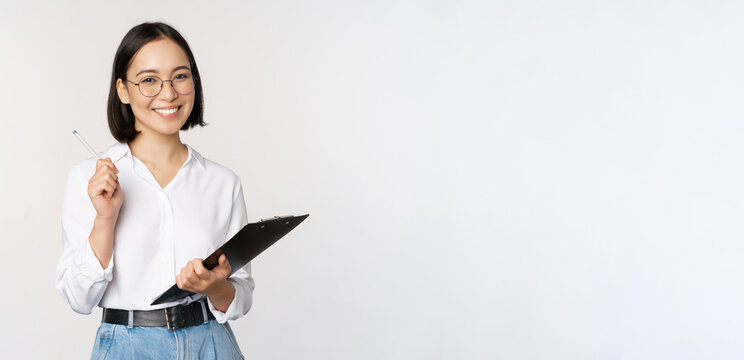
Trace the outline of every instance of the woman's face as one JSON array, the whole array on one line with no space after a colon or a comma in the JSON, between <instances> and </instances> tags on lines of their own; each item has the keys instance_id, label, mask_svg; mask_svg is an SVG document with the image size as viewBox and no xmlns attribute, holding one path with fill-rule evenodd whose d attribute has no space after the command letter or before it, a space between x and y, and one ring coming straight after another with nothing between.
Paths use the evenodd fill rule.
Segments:
<instances>
[{"instance_id":1,"label":"woman's face","mask_svg":"<svg viewBox=\"0 0 744 360\"><path fill-rule=\"evenodd\" d=\"M195 99L195 90L185 95L177 93L174 89L170 80L176 77L183 78L184 73L192 77L188 58L185 52L179 45L169 38L161 38L150 42L143 46L135 55L127 71L127 77L129 81L118 79L117 84L118 94L122 102L131 106L135 119L135 129L144 133L155 132L164 135L177 134L188 119L193 107ZM153 76L164 80L160 92L152 97L145 97L132 82L144 85L149 81L153 81Z\"/></svg>"}]
</instances>

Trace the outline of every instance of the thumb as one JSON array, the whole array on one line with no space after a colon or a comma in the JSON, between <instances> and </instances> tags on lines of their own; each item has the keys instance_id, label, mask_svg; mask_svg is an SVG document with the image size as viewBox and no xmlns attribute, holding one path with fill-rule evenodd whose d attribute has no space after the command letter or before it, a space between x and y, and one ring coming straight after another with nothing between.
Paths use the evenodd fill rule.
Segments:
<instances>
[{"instance_id":1,"label":"thumb","mask_svg":"<svg viewBox=\"0 0 744 360\"><path fill-rule=\"evenodd\" d=\"M218 260L219 264L217 268L214 270L217 270L227 275L229 275L231 271L231 267L227 259L226 260L226 255L222 254L219 258Z\"/></svg>"}]
</instances>

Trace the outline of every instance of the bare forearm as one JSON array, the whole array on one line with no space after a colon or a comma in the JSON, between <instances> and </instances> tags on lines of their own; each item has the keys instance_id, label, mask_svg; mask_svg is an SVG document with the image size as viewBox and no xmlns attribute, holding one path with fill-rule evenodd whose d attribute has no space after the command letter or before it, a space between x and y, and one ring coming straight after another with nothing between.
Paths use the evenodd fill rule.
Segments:
<instances>
[{"instance_id":1,"label":"bare forearm","mask_svg":"<svg viewBox=\"0 0 744 360\"><path fill-rule=\"evenodd\" d=\"M89 237L89 241L94 254L103 268L106 269L112 256L114 236L114 231L116 223L116 219L96 217L94 221L94 225Z\"/></svg>"},{"instance_id":2,"label":"bare forearm","mask_svg":"<svg viewBox=\"0 0 744 360\"><path fill-rule=\"evenodd\" d=\"M216 286L215 290L206 295L210 301L216 309L222 312L226 312L229 306L234 299L235 293L235 289L232 284L227 280L223 280L225 281L218 286Z\"/></svg>"}]
</instances>

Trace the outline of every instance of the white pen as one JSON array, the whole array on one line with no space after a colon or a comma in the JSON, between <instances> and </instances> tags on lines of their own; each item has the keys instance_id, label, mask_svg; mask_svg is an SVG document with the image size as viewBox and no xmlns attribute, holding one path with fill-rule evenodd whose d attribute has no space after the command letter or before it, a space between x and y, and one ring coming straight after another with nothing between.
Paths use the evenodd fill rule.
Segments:
<instances>
[{"instance_id":1,"label":"white pen","mask_svg":"<svg viewBox=\"0 0 744 360\"><path fill-rule=\"evenodd\" d=\"M95 156L99 159L102 159L93 149L81 136L76 130L73 130L73 133L86 148Z\"/></svg>"}]
</instances>

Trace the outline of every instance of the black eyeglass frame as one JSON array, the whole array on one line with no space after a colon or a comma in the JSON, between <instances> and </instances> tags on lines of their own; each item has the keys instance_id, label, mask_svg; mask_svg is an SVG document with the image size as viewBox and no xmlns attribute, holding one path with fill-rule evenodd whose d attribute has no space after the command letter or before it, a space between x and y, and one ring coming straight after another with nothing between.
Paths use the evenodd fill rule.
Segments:
<instances>
[{"instance_id":1,"label":"black eyeglass frame","mask_svg":"<svg viewBox=\"0 0 744 360\"><path fill-rule=\"evenodd\" d=\"M181 93L175 90L175 88L173 85L173 81L176 77L185 74L177 74L172 79L168 80L163 80L155 75L148 76L144 79L150 78L154 78L160 80L160 88L156 94L152 95L145 95L140 87L141 81L138 84L128 79L125 80L129 82L138 87L139 92L146 97L156 97L162 90L165 82L169 81L174 92L180 95L186 95L190 94L196 90L196 81L197 81L196 77L191 74L189 74L192 80L194 88L190 91L186 93Z\"/></svg>"}]
</instances>

